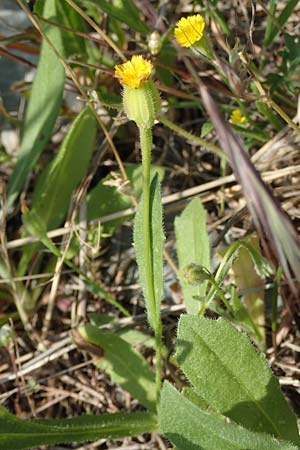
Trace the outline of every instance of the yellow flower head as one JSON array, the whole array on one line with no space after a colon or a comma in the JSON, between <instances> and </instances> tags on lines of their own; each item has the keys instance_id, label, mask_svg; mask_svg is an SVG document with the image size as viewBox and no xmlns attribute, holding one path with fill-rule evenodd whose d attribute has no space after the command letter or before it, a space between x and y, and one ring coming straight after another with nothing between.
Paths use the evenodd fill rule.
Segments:
<instances>
[{"instance_id":1,"label":"yellow flower head","mask_svg":"<svg viewBox=\"0 0 300 450\"><path fill-rule=\"evenodd\" d=\"M138 88L142 85L147 81L151 74L152 68L153 68L152 64L149 60L145 59L140 55L134 55L131 60L125 63L115 66L115 77L118 78L121 84L129 86L132 88Z\"/></svg>"},{"instance_id":2,"label":"yellow flower head","mask_svg":"<svg viewBox=\"0 0 300 450\"><path fill-rule=\"evenodd\" d=\"M232 111L230 118L230 122L234 124L242 124L246 121L246 117L242 115L241 111L238 109L236 109Z\"/></svg>"},{"instance_id":3,"label":"yellow flower head","mask_svg":"<svg viewBox=\"0 0 300 450\"><path fill-rule=\"evenodd\" d=\"M180 45L184 47L189 47L202 38L205 26L205 22L203 16L199 14L193 15L186 18L181 18L177 23L175 28L174 33L175 38Z\"/></svg>"}]
</instances>

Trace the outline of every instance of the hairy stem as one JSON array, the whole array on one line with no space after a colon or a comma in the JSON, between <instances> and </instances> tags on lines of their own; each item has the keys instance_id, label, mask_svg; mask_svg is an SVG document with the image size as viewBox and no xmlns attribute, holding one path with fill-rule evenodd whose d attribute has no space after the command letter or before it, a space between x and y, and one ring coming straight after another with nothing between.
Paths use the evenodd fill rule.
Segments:
<instances>
[{"instance_id":1,"label":"hairy stem","mask_svg":"<svg viewBox=\"0 0 300 450\"><path fill-rule=\"evenodd\" d=\"M221 157L223 157L227 158L226 154L225 154L221 148L216 145L206 141L206 140L191 133L185 130L179 126L175 124L162 115L158 115L157 119L166 126L177 134L202 146L216 154Z\"/></svg>"}]
</instances>

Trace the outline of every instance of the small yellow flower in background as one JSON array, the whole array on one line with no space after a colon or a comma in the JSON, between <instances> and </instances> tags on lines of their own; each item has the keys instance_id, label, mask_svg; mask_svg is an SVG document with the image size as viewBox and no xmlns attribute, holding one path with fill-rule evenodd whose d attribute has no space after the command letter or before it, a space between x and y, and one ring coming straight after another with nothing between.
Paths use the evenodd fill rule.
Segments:
<instances>
[{"instance_id":1,"label":"small yellow flower in background","mask_svg":"<svg viewBox=\"0 0 300 450\"><path fill-rule=\"evenodd\" d=\"M238 109L236 109L232 111L230 118L230 122L234 124L242 124L246 121L246 117L242 115L241 111Z\"/></svg>"},{"instance_id":2,"label":"small yellow flower in background","mask_svg":"<svg viewBox=\"0 0 300 450\"><path fill-rule=\"evenodd\" d=\"M144 59L142 55L134 55L131 60L125 63L115 66L115 77L119 79L119 80L122 85L126 85L132 88L138 88L146 82L149 78L153 67L151 61Z\"/></svg>"},{"instance_id":3,"label":"small yellow flower in background","mask_svg":"<svg viewBox=\"0 0 300 450\"><path fill-rule=\"evenodd\" d=\"M189 47L202 38L205 26L204 18L199 14L195 14L197 15L190 16L186 18L182 18L176 23L176 27L174 33L175 38L180 45L184 47Z\"/></svg>"}]
</instances>

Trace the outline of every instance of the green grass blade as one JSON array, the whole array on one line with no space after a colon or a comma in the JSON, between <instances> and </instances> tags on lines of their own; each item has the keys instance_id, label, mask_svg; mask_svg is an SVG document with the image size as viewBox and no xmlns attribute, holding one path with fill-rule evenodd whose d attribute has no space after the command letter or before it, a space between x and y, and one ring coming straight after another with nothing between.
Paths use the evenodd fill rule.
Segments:
<instances>
[{"instance_id":1,"label":"green grass blade","mask_svg":"<svg viewBox=\"0 0 300 450\"><path fill-rule=\"evenodd\" d=\"M123 413L95 415L85 415L74 418L57 420L53 419L45 420L35 420L27 421L19 419L0 406L0 448L4 450L19 450L33 448L42 445L50 445L79 442L91 441L99 439L116 439L127 436L136 436L147 432L148 433L156 430L156 421L154 416L148 413Z\"/></svg>"},{"instance_id":2,"label":"green grass blade","mask_svg":"<svg viewBox=\"0 0 300 450\"><path fill-rule=\"evenodd\" d=\"M272 373L262 355L258 354L246 335L239 332L223 319L214 320L189 315L180 317L176 357L181 367L198 394L205 399L212 408L251 430L259 432L267 432L280 439L287 439L298 444L300 443L296 418L290 409L280 389L279 383Z\"/></svg>"},{"instance_id":3,"label":"green grass blade","mask_svg":"<svg viewBox=\"0 0 300 450\"><path fill-rule=\"evenodd\" d=\"M176 446L177 450L275 450L297 450L292 444L277 441L269 435L252 432L233 423L226 423L224 419L201 409L194 403L182 395L172 386L166 381L162 390L159 414L159 426L162 433L166 435L171 442Z\"/></svg>"},{"instance_id":4,"label":"green grass blade","mask_svg":"<svg viewBox=\"0 0 300 450\"><path fill-rule=\"evenodd\" d=\"M105 12L110 16L113 17L122 23L126 23L129 27L129 28L137 31L144 35L148 33L149 29L145 23L140 17L140 12L133 0L87 0L88 2L98 6Z\"/></svg>"},{"instance_id":5,"label":"green grass blade","mask_svg":"<svg viewBox=\"0 0 300 450\"><path fill-rule=\"evenodd\" d=\"M265 46L265 42L269 39L271 31L272 31L273 27L273 21L274 21L273 17L275 17L276 9L276 5L278 0L271 0L269 1L268 10L269 14L267 18L265 33L264 40L264 44Z\"/></svg>"},{"instance_id":6,"label":"green grass blade","mask_svg":"<svg viewBox=\"0 0 300 450\"><path fill-rule=\"evenodd\" d=\"M52 133L54 125L58 115L62 99L65 80L65 70L52 50L46 41L43 41L39 62L32 88L23 131L23 136L17 162L13 173L9 181L8 188L7 207L11 208L22 189L35 164L49 139ZM84 48L81 39L54 26L44 25L42 27L47 36L60 54L64 57L74 53L83 52ZM62 5L61 0L46 0L39 3L38 11L47 19L68 26L74 25L78 30L78 18L74 16L73 10L66 4Z\"/></svg>"},{"instance_id":7,"label":"green grass blade","mask_svg":"<svg viewBox=\"0 0 300 450\"><path fill-rule=\"evenodd\" d=\"M156 408L156 397L155 376L147 362L139 352L133 348L130 344L114 333L101 330L95 326L88 324L78 329L82 337L89 342L98 346L104 350L104 356L95 364L100 368L108 373L114 382L120 385L126 390L135 398L139 400L141 404L153 412Z\"/></svg>"},{"instance_id":8,"label":"green grass blade","mask_svg":"<svg viewBox=\"0 0 300 450\"><path fill-rule=\"evenodd\" d=\"M77 116L65 138L57 155L54 159L42 172L39 177L36 184L33 195L30 212L26 214L26 223L32 223L36 220L43 223L45 232L61 225L69 208L73 191L77 188L86 173L93 152L96 133L96 120L88 107ZM25 272L32 257L38 250L40 244L34 244L24 248L18 269L18 273L21 277Z\"/></svg>"},{"instance_id":9,"label":"green grass blade","mask_svg":"<svg viewBox=\"0 0 300 450\"><path fill-rule=\"evenodd\" d=\"M175 219L175 227L177 250L179 265L179 269L181 270L191 263L201 265L210 270L210 245L206 225L206 213L201 203L200 199L196 198L190 202L181 215ZM192 297L204 297L206 290L206 281L203 284L199 286L195 286L182 283L182 289L185 303L188 313L195 314L200 310L200 303Z\"/></svg>"},{"instance_id":10,"label":"green grass blade","mask_svg":"<svg viewBox=\"0 0 300 450\"><path fill-rule=\"evenodd\" d=\"M266 48L270 46L278 35L285 24L293 12L294 9L297 5L299 0L290 0L286 5L280 14L276 19L276 21L271 17L268 18L268 25L266 29L266 32L264 40L264 47ZM275 10L274 4L270 4L270 13L274 16Z\"/></svg>"},{"instance_id":11,"label":"green grass blade","mask_svg":"<svg viewBox=\"0 0 300 450\"><path fill-rule=\"evenodd\" d=\"M46 168L38 178L33 195L31 207L31 211L42 219L46 226L47 230L55 228L62 223L69 208L72 194L82 180L87 171L88 167L94 148L96 133L96 120L91 110L87 107L77 116L69 130L56 157Z\"/></svg>"},{"instance_id":12,"label":"green grass blade","mask_svg":"<svg viewBox=\"0 0 300 450\"><path fill-rule=\"evenodd\" d=\"M280 204L273 195L271 190L263 181L259 173L251 161L247 153L240 142L236 137L231 128L221 113L218 107L205 86L202 83L199 88L203 101L205 107L214 125L218 138L222 145L227 155L237 180L240 184L243 190L247 205L252 215L254 223L259 233L260 238L264 242L266 246L272 246L271 253L275 252L279 262L281 265L290 287L295 297L298 298L297 289L295 280L300 281L300 243L299 236L290 218L283 210ZM265 240L265 236L268 236L268 244Z\"/></svg>"}]
</instances>

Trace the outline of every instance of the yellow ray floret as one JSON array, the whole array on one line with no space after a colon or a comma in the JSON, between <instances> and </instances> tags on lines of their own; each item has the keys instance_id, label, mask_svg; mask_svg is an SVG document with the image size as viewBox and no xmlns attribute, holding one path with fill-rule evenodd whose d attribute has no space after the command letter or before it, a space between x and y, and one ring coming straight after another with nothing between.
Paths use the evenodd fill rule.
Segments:
<instances>
[{"instance_id":1,"label":"yellow ray floret","mask_svg":"<svg viewBox=\"0 0 300 450\"><path fill-rule=\"evenodd\" d=\"M242 115L241 111L238 109L236 109L232 111L230 118L230 122L234 124L243 124L245 122L246 118L246 117Z\"/></svg>"},{"instance_id":2,"label":"yellow ray floret","mask_svg":"<svg viewBox=\"0 0 300 450\"><path fill-rule=\"evenodd\" d=\"M177 23L175 28L174 33L175 38L180 45L184 47L189 47L202 38L205 26L205 22L203 17L199 14L193 15L186 18L181 18Z\"/></svg>"},{"instance_id":3,"label":"yellow ray floret","mask_svg":"<svg viewBox=\"0 0 300 450\"><path fill-rule=\"evenodd\" d=\"M134 55L131 60L125 63L115 66L115 77L118 78L121 84L129 86L133 88L138 88L150 77L153 66L149 60L145 59L140 55Z\"/></svg>"}]
</instances>

